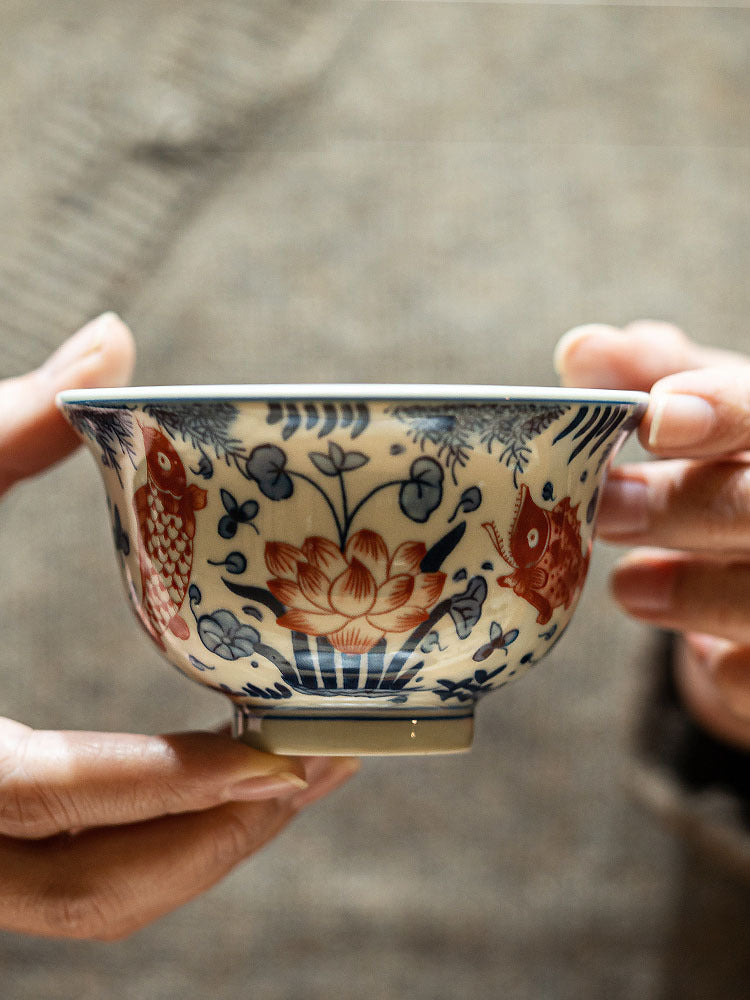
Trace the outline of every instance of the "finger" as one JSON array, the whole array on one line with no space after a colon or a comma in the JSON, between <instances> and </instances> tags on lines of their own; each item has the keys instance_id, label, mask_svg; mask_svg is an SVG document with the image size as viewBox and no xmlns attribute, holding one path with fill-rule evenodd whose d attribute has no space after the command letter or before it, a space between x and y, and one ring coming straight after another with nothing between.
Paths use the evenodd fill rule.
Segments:
<instances>
[{"instance_id":1,"label":"finger","mask_svg":"<svg viewBox=\"0 0 750 1000\"><path fill-rule=\"evenodd\" d=\"M627 555L615 568L611 583L613 595L628 613L651 624L681 632L696 631L750 646L750 562L731 560L725 561L713 560L657 549L636 549Z\"/></svg>"},{"instance_id":2,"label":"finger","mask_svg":"<svg viewBox=\"0 0 750 1000\"><path fill-rule=\"evenodd\" d=\"M679 328L667 323L645 320L633 323L621 329L601 324L593 324L575 328L561 338L555 352L555 366L564 385L581 387L649 391L656 382L668 375L690 369L727 365L748 365L748 359L741 355L719 349L704 347L693 342Z\"/></svg>"},{"instance_id":3,"label":"finger","mask_svg":"<svg viewBox=\"0 0 750 1000\"><path fill-rule=\"evenodd\" d=\"M262 753L237 741L212 733L187 733L162 736L98 733L37 731L3 718L0 722L0 834L23 838L45 838L62 831L95 826L129 824L158 816L206 809L226 801L243 801L293 795L306 787L304 761Z\"/></svg>"},{"instance_id":4,"label":"finger","mask_svg":"<svg viewBox=\"0 0 750 1000\"><path fill-rule=\"evenodd\" d=\"M702 552L745 554L750 558L750 470L746 464L732 461L708 463L679 460L666 460L641 464L625 465L612 470L603 489L597 524L598 537L623 545L642 545Z\"/></svg>"},{"instance_id":5,"label":"finger","mask_svg":"<svg viewBox=\"0 0 750 1000\"><path fill-rule=\"evenodd\" d=\"M122 321L112 313L106 313L80 330L60 347L41 367L25 375L0 382L0 495L17 481L41 471L77 448L79 440L55 405L56 393L66 388L83 388L126 385L131 376L135 350L132 335Z\"/></svg>"},{"instance_id":6,"label":"finger","mask_svg":"<svg viewBox=\"0 0 750 1000\"><path fill-rule=\"evenodd\" d=\"M642 443L651 451L662 456L714 457L730 455L750 449L750 367L734 365L721 368L708 368L701 371L686 371L661 379L652 388L648 409L639 430Z\"/></svg>"},{"instance_id":7,"label":"finger","mask_svg":"<svg viewBox=\"0 0 750 1000\"><path fill-rule=\"evenodd\" d=\"M290 801L297 811L307 807L319 799L329 794L361 769L361 761L356 757L338 757L326 756L324 757L307 757L303 759L308 787L296 792Z\"/></svg>"},{"instance_id":8,"label":"finger","mask_svg":"<svg viewBox=\"0 0 750 1000\"><path fill-rule=\"evenodd\" d=\"M705 635L691 634L680 638L676 646L674 664L675 676L683 701L695 719L715 736L742 749L750 750L750 647L724 642Z\"/></svg>"},{"instance_id":9,"label":"finger","mask_svg":"<svg viewBox=\"0 0 750 1000\"><path fill-rule=\"evenodd\" d=\"M0 901L0 926L19 932L61 937L113 940L127 935L208 889L280 831L303 806L297 801L279 799L255 803L229 803L205 811L163 818L131 826L86 831L75 837L58 837L48 841L27 842L0 838L0 870L4 871ZM351 775L353 762L329 757L326 761L308 761L309 795L329 793Z\"/></svg>"},{"instance_id":10,"label":"finger","mask_svg":"<svg viewBox=\"0 0 750 1000\"><path fill-rule=\"evenodd\" d=\"M202 812L164 818L133 826L89 830L74 837L59 837L51 841L0 840L0 869L4 872L0 901L0 926L10 931L56 937L113 940L124 937L209 888L279 831L294 814L291 804L277 800L251 804L227 804Z\"/></svg>"}]
</instances>

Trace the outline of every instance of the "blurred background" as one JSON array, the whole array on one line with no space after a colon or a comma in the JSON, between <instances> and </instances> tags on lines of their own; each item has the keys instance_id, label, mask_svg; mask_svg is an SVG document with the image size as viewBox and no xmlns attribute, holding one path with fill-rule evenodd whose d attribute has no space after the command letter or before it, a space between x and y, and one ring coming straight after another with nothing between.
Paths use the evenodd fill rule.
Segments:
<instances>
[{"instance_id":1,"label":"blurred background","mask_svg":"<svg viewBox=\"0 0 750 1000\"><path fill-rule=\"evenodd\" d=\"M619 324L641 316L672 320L705 342L747 348L750 310L750 11L747 3L338 2L334 0L69 0L0 0L0 376L37 366L73 329L104 309L117 309L135 331L139 352L136 383L351 380L553 383L553 344L568 327L593 319ZM711 818L734 820L732 803L714 791L701 818L684 799L680 834L643 806L679 798L668 773L644 775L638 734L651 719L649 681L663 654L653 634L623 619L605 593L613 552L600 545L574 626L540 669L481 704L474 752L458 758L367 760L359 778L297 820L279 839L207 895L122 943L106 945L45 941L0 933L0 991L7 1000L157 1000L254 995L267 1000L511 997L515 1000L745 998L750 975L750 884L726 851L700 849L686 831L715 846ZM217 725L225 706L163 666L126 612L112 554L104 497L90 455L80 455L5 499L1 517L0 712L38 727L157 731Z\"/></svg>"}]
</instances>

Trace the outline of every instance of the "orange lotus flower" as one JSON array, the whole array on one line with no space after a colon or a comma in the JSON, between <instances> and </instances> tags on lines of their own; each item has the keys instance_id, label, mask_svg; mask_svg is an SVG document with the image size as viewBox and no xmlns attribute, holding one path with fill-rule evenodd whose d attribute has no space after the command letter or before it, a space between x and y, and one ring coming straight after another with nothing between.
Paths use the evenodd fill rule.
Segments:
<instances>
[{"instance_id":1,"label":"orange lotus flower","mask_svg":"<svg viewBox=\"0 0 750 1000\"><path fill-rule=\"evenodd\" d=\"M446 575L440 572L422 573L419 568L427 550L423 542L405 542L398 546L391 557L381 535L369 530L361 530L351 537L344 551L328 539L316 536L306 539L301 549L283 542L267 542L265 548L265 563L274 577L267 582L269 590L288 609L276 622L286 628L313 636L325 636L336 649L344 653L365 654L388 633L401 633L411 630L428 618L430 608L442 593Z\"/></svg>"}]
</instances>

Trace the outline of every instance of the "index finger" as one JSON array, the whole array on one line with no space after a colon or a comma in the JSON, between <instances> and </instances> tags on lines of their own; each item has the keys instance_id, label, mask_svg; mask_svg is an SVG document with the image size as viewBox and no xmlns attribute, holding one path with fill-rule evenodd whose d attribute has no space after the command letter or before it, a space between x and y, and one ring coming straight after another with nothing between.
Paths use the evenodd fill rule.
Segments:
<instances>
[{"instance_id":1,"label":"index finger","mask_svg":"<svg viewBox=\"0 0 750 1000\"><path fill-rule=\"evenodd\" d=\"M663 457L717 458L735 455L750 449L750 367L714 368L684 372L662 379L653 386L648 409L639 431L642 443L651 451Z\"/></svg>"},{"instance_id":2,"label":"index finger","mask_svg":"<svg viewBox=\"0 0 750 1000\"><path fill-rule=\"evenodd\" d=\"M79 440L55 405L55 395L62 389L125 385L131 376L135 350L132 335L123 322L113 313L106 313L84 327L68 340L39 368L25 375L0 381L0 495L21 479L39 472L66 456L78 446Z\"/></svg>"},{"instance_id":3,"label":"index finger","mask_svg":"<svg viewBox=\"0 0 750 1000\"><path fill-rule=\"evenodd\" d=\"M640 320L621 329L603 324L591 324L573 329L560 339L555 352L555 366L564 385L573 387L648 391L659 381L667 376L688 370L728 366L733 368L750 366L750 359L738 353L697 344L672 324L650 320Z\"/></svg>"},{"instance_id":4,"label":"index finger","mask_svg":"<svg viewBox=\"0 0 750 1000\"><path fill-rule=\"evenodd\" d=\"M130 824L169 814L199 811L227 801L255 800L296 794L307 786L304 759L266 754L217 733L197 732L157 736L130 734L37 731L8 719L0 719L0 835L26 839L45 838L70 829Z\"/></svg>"}]
</instances>

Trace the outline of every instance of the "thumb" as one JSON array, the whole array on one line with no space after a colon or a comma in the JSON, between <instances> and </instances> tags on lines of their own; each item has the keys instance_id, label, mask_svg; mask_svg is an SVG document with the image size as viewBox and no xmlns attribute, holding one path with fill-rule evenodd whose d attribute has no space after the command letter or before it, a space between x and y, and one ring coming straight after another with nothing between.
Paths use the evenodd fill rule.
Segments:
<instances>
[{"instance_id":1,"label":"thumb","mask_svg":"<svg viewBox=\"0 0 750 1000\"><path fill-rule=\"evenodd\" d=\"M578 327L563 335L555 350L554 363L564 385L585 388L602 388L647 391L660 379L685 370L732 365L748 366L748 359L733 352L702 346L692 341L676 325L644 319L620 329L599 323Z\"/></svg>"},{"instance_id":2,"label":"thumb","mask_svg":"<svg viewBox=\"0 0 750 1000\"><path fill-rule=\"evenodd\" d=\"M39 368L25 375L0 381L0 494L6 491L17 481L42 471L74 450L80 441L55 406L56 393L66 388L84 388L125 385L129 381L134 363L135 347L132 335L123 322L113 313L109 312L90 322L69 339Z\"/></svg>"},{"instance_id":3,"label":"thumb","mask_svg":"<svg viewBox=\"0 0 750 1000\"><path fill-rule=\"evenodd\" d=\"M178 733L161 736L115 733L37 731L9 719L0 718L0 836L40 839L69 829L138 823L164 815L199 811L227 801L255 801L283 795L289 797L308 789L303 759L266 754L218 734L203 732Z\"/></svg>"}]
</instances>

